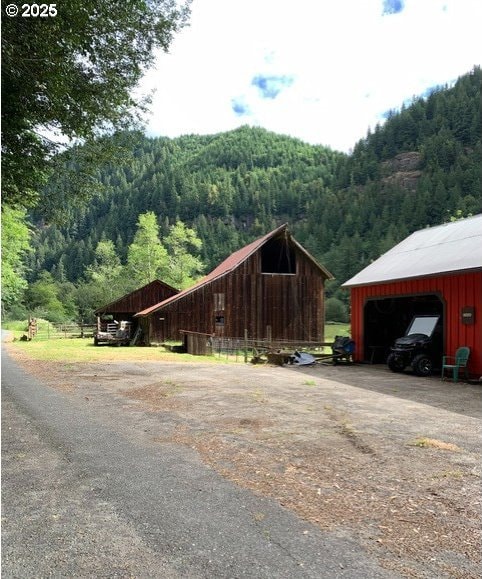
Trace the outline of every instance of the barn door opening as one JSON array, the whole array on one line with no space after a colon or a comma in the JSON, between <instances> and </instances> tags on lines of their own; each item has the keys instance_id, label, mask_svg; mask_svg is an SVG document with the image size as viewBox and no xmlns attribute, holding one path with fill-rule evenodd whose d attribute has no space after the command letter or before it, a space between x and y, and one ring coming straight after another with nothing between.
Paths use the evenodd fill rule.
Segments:
<instances>
[{"instance_id":1,"label":"barn door opening","mask_svg":"<svg viewBox=\"0 0 482 579\"><path fill-rule=\"evenodd\" d=\"M413 317L417 315L439 315L441 322L440 327L444 329L444 305L442 299L437 294L421 294L401 297L389 297L368 299L364 307L364 360L373 363L385 363L391 346L396 339L404 335ZM437 351L443 356L443 335L436 335Z\"/></svg>"}]
</instances>

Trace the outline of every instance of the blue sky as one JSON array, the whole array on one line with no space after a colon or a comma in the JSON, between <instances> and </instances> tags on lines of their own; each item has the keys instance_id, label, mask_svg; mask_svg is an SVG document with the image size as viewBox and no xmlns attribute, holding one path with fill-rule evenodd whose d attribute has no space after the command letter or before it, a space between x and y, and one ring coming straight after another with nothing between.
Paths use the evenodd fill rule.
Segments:
<instances>
[{"instance_id":1,"label":"blue sky","mask_svg":"<svg viewBox=\"0 0 482 579\"><path fill-rule=\"evenodd\" d=\"M378 123L383 123L388 110L396 109L416 96L426 94L433 87L450 83L482 62L482 46L479 29L482 18L482 2L478 0L299 0L295 3L285 3L277 0L193 0L190 25L177 35L168 54L159 54L155 68L147 73L141 88L145 92L154 91L150 115L146 117L147 135L173 137L184 134L209 134L232 129L244 124L256 126L347 152Z\"/></svg>"}]
</instances>

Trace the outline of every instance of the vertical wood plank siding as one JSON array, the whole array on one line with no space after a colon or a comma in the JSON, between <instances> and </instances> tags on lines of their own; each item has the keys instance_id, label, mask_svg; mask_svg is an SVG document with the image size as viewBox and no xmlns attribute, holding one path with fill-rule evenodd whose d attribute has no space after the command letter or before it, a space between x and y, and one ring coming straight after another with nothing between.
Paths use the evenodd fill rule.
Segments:
<instances>
[{"instance_id":1,"label":"vertical wood plank siding","mask_svg":"<svg viewBox=\"0 0 482 579\"><path fill-rule=\"evenodd\" d=\"M95 313L124 314L134 314L144 309L162 301L176 294L178 291L160 281L156 280L130 293L107 305L97 309Z\"/></svg>"},{"instance_id":2,"label":"vertical wood plank siding","mask_svg":"<svg viewBox=\"0 0 482 579\"><path fill-rule=\"evenodd\" d=\"M215 327L214 294L225 294L224 335L231 337L243 337L246 328L251 339L261 339L267 337L267 326L271 326L271 335L274 340L324 341L324 276L311 260L300 251L296 252L297 274L261 274L261 253L257 251L232 271L199 288L157 311L150 316L150 341L159 343L169 339L180 339L179 330L186 330L205 333L216 334Z\"/></svg>"},{"instance_id":3,"label":"vertical wood plank siding","mask_svg":"<svg viewBox=\"0 0 482 579\"><path fill-rule=\"evenodd\" d=\"M462 273L394 282L385 284L351 287L351 328L352 336L356 343L356 358L362 360L364 349L364 307L368 298L409 296L414 294L438 292L445 303L445 336L444 353L452 355L459 346L469 346L471 350L470 368L471 372L478 376L482 375L482 272L476 272ZM471 325L462 324L461 311L464 306L475 306L475 323Z\"/></svg>"}]
</instances>

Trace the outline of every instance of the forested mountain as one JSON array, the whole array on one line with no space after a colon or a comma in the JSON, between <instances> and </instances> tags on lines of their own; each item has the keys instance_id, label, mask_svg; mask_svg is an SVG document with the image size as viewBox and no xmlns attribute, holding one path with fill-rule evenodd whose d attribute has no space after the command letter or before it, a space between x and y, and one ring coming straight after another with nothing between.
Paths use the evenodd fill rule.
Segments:
<instances>
[{"instance_id":1,"label":"forested mountain","mask_svg":"<svg viewBox=\"0 0 482 579\"><path fill-rule=\"evenodd\" d=\"M139 214L151 211L158 217L162 235L167 235L170 226L179 219L195 230L202 242L201 258L208 272L231 252L283 222L288 222L296 238L337 277L328 291L333 295L345 295L336 287L414 230L446 221L452 216L482 212L481 173L482 133L480 106L482 74L479 67L472 72L460 78L453 87L437 89L424 98L417 98L397 112L390 112L385 123L355 145L353 154L347 155L258 128L242 127L233 131L209 136L191 135L173 139L136 135L131 159L123 165L102 167L99 176L104 189L88 206L69 210L69 220L65 226L46 225L40 216L35 216L35 250L30 256L30 282L34 281L44 269L60 281L78 282L93 259L98 241L111 239L122 262L126 260L128 246L132 243ZM46 198L55 194L47 187Z\"/></svg>"},{"instance_id":2,"label":"forested mountain","mask_svg":"<svg viewBox=\"0 0 482 579\"><path fill-rule=\"evenodd\" d=\"M51 269L61 262L67 278L74 282L92 260L96 244L102 239L112 239L122 260L126 257L127 246L133 241L138 215L151 210L158 216L162 234L166 234L168 226L178 219L194 227L203 242L202 259L209 270L228 254L254 238L265 233L281 221L288 221L295 227L296 223L306 219L315 198L326 193L332 188L337 165L344 156L338 153L257 128L242 127L231 132L208 136L186 136L174 139L162 138L151 139L138 135L134 145L133 160L119 167L106 167L99 176L106 189L88 206L73 212L66 227L39 227L34 269Z\"/></svg>"}]
</instances>

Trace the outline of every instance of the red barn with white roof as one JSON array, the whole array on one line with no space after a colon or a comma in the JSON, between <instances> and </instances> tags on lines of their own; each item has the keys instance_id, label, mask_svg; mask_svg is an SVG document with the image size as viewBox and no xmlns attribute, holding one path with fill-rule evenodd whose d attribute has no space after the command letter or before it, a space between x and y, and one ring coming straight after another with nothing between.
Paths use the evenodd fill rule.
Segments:
<instances>
[{"instance_id":1,"label":"red barn with white roof","mask_svg":"<svg viewBox=\"0 0 482 579\"><path fill-rule=\"evenodd\" d=\"M482 214L461 220L417 231L383 255L344 284L351 292L351 332L356 344L355 358L359 361L384 362L390 346L396 338L403 335L413 315L434 314L440 315L443 323L443 354L453 355L458 347L467 346L471 349L469 372L477 377L482 376Z\"/></svg>"}]
</instances>

